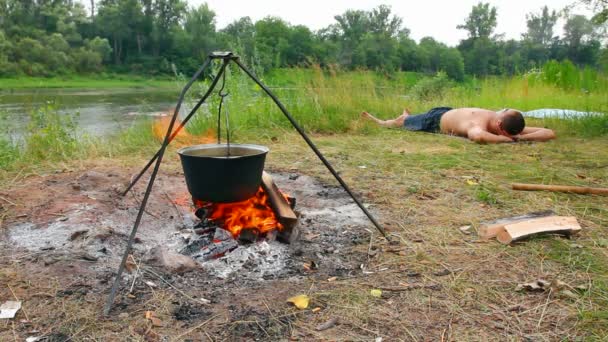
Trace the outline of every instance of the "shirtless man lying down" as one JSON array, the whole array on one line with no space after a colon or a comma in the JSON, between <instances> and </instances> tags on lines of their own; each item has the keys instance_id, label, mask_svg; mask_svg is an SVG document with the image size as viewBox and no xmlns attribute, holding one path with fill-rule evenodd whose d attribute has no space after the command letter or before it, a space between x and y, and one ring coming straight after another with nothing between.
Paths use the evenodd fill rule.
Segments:
<instances>
[{"instance_id":1,"label":"shirtless man lying down","mask_svg":"<svg viewBox=\"0 0 608 342\"><path fill-rule=\"evenodd\" d=\"M498 112L477 108L464 108L436 107L423 114L411 115L408 110L404 110L403 114L393 120L381 120L364 111L361 116L385 127L403 128L412 131L421 131L435 133L439 132L445 134L462 136L479 143L504 143L520 141L546 141L556 138L555 134L551 129L532 127L525 127L525 121L521 112L511 109L505 109Z\"/></svg>"}]
</instances>

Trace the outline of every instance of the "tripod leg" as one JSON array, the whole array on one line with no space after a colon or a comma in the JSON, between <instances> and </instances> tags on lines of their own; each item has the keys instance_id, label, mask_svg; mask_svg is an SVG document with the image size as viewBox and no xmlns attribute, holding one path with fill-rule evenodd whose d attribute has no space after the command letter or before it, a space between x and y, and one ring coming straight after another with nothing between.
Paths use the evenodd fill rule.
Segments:
<instances>
[{"instance_id":1,"label":"tripod leg","mask_svg":"<svg viewBox=\"0 0 608 342\"><path fill-rule=\"evenodd\" d=\"M227 64L223 64L220 70L216 76L213 80L208 90L207 91L186 117L179 125L172 134L169 139L169 143L172 141L186 124L211 94L223 73ZM155 155L148 162L144 167L132 181L126 189L122 194L122 196L125 196L146 172L158 157L160 152L160 148ZM201 72L206 68L208 64L208 60L197 72L191 80L191 82L200 76L200 72ZM191 83L189 83L184 89L186 90L190 87ZM180 104L184 97L180 97Z\"/></svg>"},{"instance_id":2,"label":"tripod leg","mask_svg":"<svg viewBox=\"0 0 608 342\"><path fill-rule=\"evenodd\" d=\"M384 237L389 240L388 236L383 228L352 192L333 167L318 149L312 141L274 94L243 65L238 59L234 59L234 62L259 86L263 89L266 93L275 103L302 137L309 146L330 172L359 207Z\"/></svg>"},{"instance_id":3,"label":"tripod leg","mask_svg":"<svg viewBox=\"0 0 608 342\"><path fill-rule=\"evenodd\" d=\"M193 81L183 90L173 115L163 142L161 147L157 154L156 163L149 180L148 185L140 206L138 214L131 232L115 279L108 298L105 304L103 313L106 317L108 315L114 301L125 265L130 252L146 206L154 183L160 167L161 162L167 147L169 145L171 134L179 112L179 108L183 100L185 93ZM223 73L229 61L225 59L218 77Z\"/></svg>"}]
</instances>

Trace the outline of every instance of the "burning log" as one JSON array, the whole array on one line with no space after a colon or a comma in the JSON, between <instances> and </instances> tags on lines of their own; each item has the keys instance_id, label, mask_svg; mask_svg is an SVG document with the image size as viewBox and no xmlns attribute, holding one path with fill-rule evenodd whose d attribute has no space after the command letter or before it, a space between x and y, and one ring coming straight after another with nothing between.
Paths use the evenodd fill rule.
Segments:
<instances>
[{"instance_id":1,"label":"burning log","mask_svg":"<svg viewBox=\"0 0 608 342\"><path fill-rule=\"evenodd\" d=\"M277 240L289 244L297 239L299 235L299 229L297 228L298 218L291 203L287 199L280 191L269 174L263 171L262 180L262 186L268 196L268 200L279 221L283 225L283 229L280 230L277 235Z\"/></svg>"},{"instance_id":2,"label":"burning log","mask_svg":"<svg viewBox=\"0 0 608 342\"><path fill-rule=\"evenodd\" d=\"M281 223L286 226L295 225L298 219L290 204L285 197L280 191L269 174L263 171L262 180L262 186L268 197L270 205L274 211L278 218Z\"/></svg>"},{"instance_id":3,"label":"burning log","mask_svg":"<svg viewBox=\"0 0 608 342\"><path fill-rule=\"evenodd\" d=\"M284 224L284 228L277 233L276 239L281 242L288 244L290 244L295 241L299 238L300 232L299 226L296 221L296 223L289 226L285 225Z\"/></svg>"},{"instance_id":4,"label":"burning log","mask_svg":"<svg viewBox=\"0 0 608 342\"><path fill-rule=\"evenodd\" d=\"M208 245L201 246L200 251L191 256L195 259L205 261L217 258L222 256L238 247L238 242L233 238L231 233L226 230L219 228L217 228L214 233L212 241Z\"/></svg>"},{"instance_id":5,"label":"burning log","mask_svg":"<svg viewBox=\"0 0 608 342\"><path fill-rule=\"evenodd\" d=\"M241 230L239 235L238 238L239 242L246 244L253 243L257 241L259 237L259 232L257 229L251 228L246 228Z\"/></svg>"}]
</instances>

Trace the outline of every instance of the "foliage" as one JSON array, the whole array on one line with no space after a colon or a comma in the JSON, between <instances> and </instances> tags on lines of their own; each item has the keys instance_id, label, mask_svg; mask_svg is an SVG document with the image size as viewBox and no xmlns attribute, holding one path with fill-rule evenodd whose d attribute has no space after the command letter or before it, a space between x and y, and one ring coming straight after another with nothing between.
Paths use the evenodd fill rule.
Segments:
<instances>
[{"instance_id":1,"label":"foliage","mask_svg":"<svg viewBox=\"0 0 608 342\"><path fill-rule=\"evenodd\" d=\"M39 108L34 109L29 114L29 121L25 133L23 147L23 155L27 158L31 158L35 160L59 160L67 158L73 155L77 151L79 144L76 132L77 125L76 122L77 114L73 115L65 114L60 113L53 104L47 104Z\"/></svg>"},{"instance_id":2,"label":"foliage","mask_svg":"<svg viewBox=\"0 0 608 342\"><path fill-rule=\"evenodd\" d=\"M428 102L435 100L439 100L443 98L452 85L449 80L446 73L440 72L431 78L426 78L418 82L411 90L411 94L413 98L419 101Z\"/></svg>"},{"instance_id":3,"label":"foliage","mask_svg":"<svg viewBox=\"0 0 608 342\"><path fill-rule=\"evenodd\" d=\"M593 18L594 22L601 25L608 21L608 0L582 0L582 2L588 5L593 9L595 14Z\"/></svg>"},{"instance_id":4,"label":"foliage","mask_svg":"<svg viewBox=\"0 0 608 342\"><path fill-rule=\"evenodd\" d=\"M427 36L418 42L410 38L410 32L401 18L395 15L389 6L381 5L369 10L350 9L336 16L333 24L314 32L303 25L293 25L278 17L267 17L254 22L248 17L240 18L218 31L216 27L216 14L207 3L191 8L186 0L100 0L91 2L91 10L88 14L80 1L68 0L39 1L0 0L0 77L25 75L44 76L108 72L156 75L172 75L174 68L190 75L212 50L235 50L245 63L260 72L268 72L272 69L317 64L327 69L336 67L348 70L365 69L390 73L397 71L412 71L433 74L443 70L452 80L463 81L466 74L478 76L520 74L528 70L540 67L549 60L570 60L578 66L606 67L606 49L602 50L596 22L577 15L566 17L565 33L561 38L553 35L558 14L546 6L538 13L530 13L527 17L527 31L520 40L505 40L494 32L499 19L498 9L485 2L474 6L459 28L468 31L468 38L461 41L457 50ZM588 0L593 4L604 4L603 0Z\"/></svg>"},{"instance_id":5,"label":"foliage","mask_svg":"<svg viewBox=\"0 0 608 342\"><path fill-rule=\"evenodd\" d=\"M89 146L88 137L77 135L77 123L78 113L73 114L61 113L56 105L52 103L47 103L34 109L27 113L27 124L24 129L17 132L5 113L0 115L0 120L2 124L0 134L0 165L3 169L7 169L19 163L36 163L42 161L58 161L67 160L78 155L86 155Z\"/></svg>"},{"instance_id":6,"label":"foliage","mask_svg":"<svg viewBox=\"0 0 608 342\"><path fill-rule=\"evenodd\" d=\"M544 82L567 90L579 90L585 93L599 91L605 91L607 87L606 80L602 77L594 70L588 67L581 69L577 68L573 63L568 60L560 62L553 60L545 64L539 74L531 73L530 76L532 79L539 78Z\"/></svg>"},{"instance_id":7,"label":"foliage","mask_svg":"<svg viewBox=\"0 0 608 342\"><path fill-rule=\"evenodd\" d=\"M551 13L546 5L542 9L540 14L531 13L526 16L527 24L527 33L523 35L525 40L533 44L537 44L544 47L549 46L554 38L553 33L553 29L559 16L554 9Z\"/></svg>"},{"instance_id":8,"label":"foliage","mask_svg":"<svg viewBox=\"0 0 608 342\"><path fill-rule=\"evenodd\" d=\"M490 4L480 2L479 4L473 7L469 15L465 20L465 24L456 26L459 29L463 29L468 31L469 38L473 39L482 38L489 38L492 34L497 24L497 9L493 5L490 9Z\"/></svg>"}]
</instances>

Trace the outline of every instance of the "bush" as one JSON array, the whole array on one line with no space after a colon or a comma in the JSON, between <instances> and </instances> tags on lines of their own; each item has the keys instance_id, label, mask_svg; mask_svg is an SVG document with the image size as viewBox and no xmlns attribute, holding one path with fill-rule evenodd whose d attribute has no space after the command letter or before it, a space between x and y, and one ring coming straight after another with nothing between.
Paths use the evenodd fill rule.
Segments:
<instances>
[{"instance_id":1,"label":"bush","mask_svg":"<svg viewBox=\"0 0 608 342\"><path fill-rule=\"evenodd\" d=\"M91 40L85 40L85 45L87 49L96 53L100 55L103 61L109 61L113 50L110 45L109 41L105 38L96 37Z\"/></svg>"},{"instance_id":2,"label":"bush","mask_svg":"<svg viewBox=\"0 0 608 342\"><path fill-rule=\"evenodd\" d=\"M416 84L411 90L411 95L416 99L422 101L430 101L444 97L447 91L452 87L452 83L445 72L438 72L435 76L431 78L427 78L423 79Z\"/></svg>"},{"instance_id":3,"label":"bush","mask_svg":"<svg viewBox=\"0 0 608 342\"><path fill-rule=\"evenodd\" d=\"M83 48L79 48L76 52L73 53L74 62L76 70L83 73L100 71L102 68L102 58L100 54Z\"/></svg>"},{"instance_id":4,"label":"bush","mask_svg":"<svg viewBox=\"0 0 608 342\"><path fill-rule=\"evenodd\" d=\"M47 104L44 106L36 109L29 113L29 122L27 126L24 138L24 148L22 157L25 159L42 160L60 160L74 155L80 145L77 138L76 131L77 126L76 121L78 114L72 115L60 113L53 104Z\"/></svg>"},{"instance_id":5,"label":"bush","mask_svg":"<svg viewBox=\"0 0 608 342\"><path fill-rule=\"evenodd\" d=\"M7 57L5 56L1 56L0 54L0 77L9 77L18 76L22 73L19 67L16 63L9 62Z\"/></svg>"}]
</instances>

